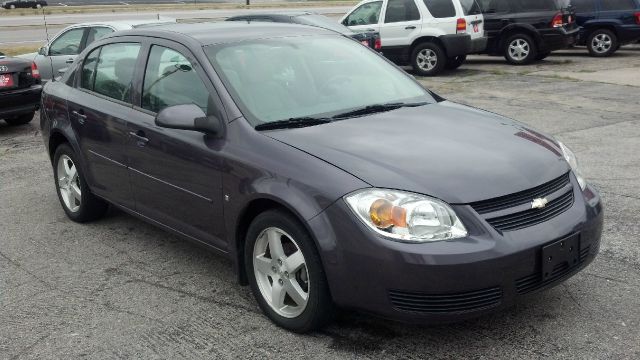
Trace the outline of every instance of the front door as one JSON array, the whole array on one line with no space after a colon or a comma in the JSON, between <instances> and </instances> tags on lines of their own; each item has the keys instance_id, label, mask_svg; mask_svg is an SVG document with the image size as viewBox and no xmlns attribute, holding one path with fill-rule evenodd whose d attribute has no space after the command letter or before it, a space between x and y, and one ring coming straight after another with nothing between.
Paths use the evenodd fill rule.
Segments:
<instances>
[{"instance_id":1,"label":"front door","mask_svg":"<svg viewBox=\"0 0 640 360\"><path fill-rule=\"evenodd\" d=\"M222 208L222 160L217 153L223 141L211 135L195 131L169 129L156 126L154 121L157 113L167 106L186 104L195 104L201 107L206 114L214 114L220 118L219 106L212 100L214 91L201 68L188 50L180 45L169 42L161 42L150 47L139 101L128 125L129 136L128 149L131 180L135 195L137 212L148 218L194 239L208 243L224 251L226 247Z\"/></svg>"},{"instance_id":2,"label":"front door","mask_svg":"<svg viewBox=\"0 0 640 360\"><path fill-rule=\"evenodd\" d=\"M380 32L380 18L383 2L384 1L372 1L361 5L355 9L342 20L342 24L357 32Z\"/></svg>"},{"instance_id":3,"label":"front door","mask_svg":"<svg viewBox=\"0 0 640 360\"><path fill-rule=\"evenodd\" d=\"M58 76L58 71L69 66L75 59L78 54L83 50L83 46L87 35L87 27L76 27L68 30L61 34L52 41L52 42L44 54L38 54L34 60L37 65L43 80L49 80Z\"/></svg>"}]
</instances>

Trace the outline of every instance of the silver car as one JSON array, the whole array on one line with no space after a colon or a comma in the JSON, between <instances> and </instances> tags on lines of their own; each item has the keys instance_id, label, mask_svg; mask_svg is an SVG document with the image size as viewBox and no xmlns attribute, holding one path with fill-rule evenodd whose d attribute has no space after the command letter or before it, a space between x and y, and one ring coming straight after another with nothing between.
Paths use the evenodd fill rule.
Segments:
<instances>
[{"instance_id":1,"label":"silver car","mask_svg":"<svg viewBox=\"0 0 640 360\"><path fill-rule=\"evenodd\" d=\"M175 19L161 19L157 20L130 20L106 22L83 23L69 26L65 28L52 38L49 43L39 49L38 53L28 53L17 57L28 59L34 61L40 71L42 81L45 82L58 75L61 69L67 68L84 49L87 46L98 39L118 30L128 30L140 27L175 22Z\"/></svg>"}]
</instances>

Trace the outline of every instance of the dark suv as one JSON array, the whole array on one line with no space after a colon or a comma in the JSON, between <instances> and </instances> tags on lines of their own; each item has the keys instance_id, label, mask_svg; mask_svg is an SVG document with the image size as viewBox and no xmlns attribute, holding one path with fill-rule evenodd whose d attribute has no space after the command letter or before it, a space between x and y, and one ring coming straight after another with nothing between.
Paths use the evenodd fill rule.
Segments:
<instances>
[{"instance_id":1,"label":"dark suv","mask_svg":"<svg viewBox=\"0 0 640 360\"><path fill-rule=\"evenodd\" d=\"M594 56L603 57L612 55L622 45L640 40L640 0L571 0L571 4L575 7L576 11L577 22L581 29L577 43L581 45L586 45L590 54Z\"/></svg>"},{"instance_id":2,"label":"dark suv","mask_svg":"<svg viewBox=\"0 0 640 360\"><path fill-rule=\"evenodd\" d=\"M2 3L2 7L6 9L25 8L31 8L38 9L44 6L48 5L46 1L42 0L14 0L8 1Z\"/></svg>"},{"instance_id":3,"label":"dark suv","mask_svg":"<svg viewBox=\"0 0 640 360\"><path fill-rule=\"evenodd\" d=\"M479 0L484 14L486 35L488 36L488 45L485 52L491 55L503 55L510 63L518 65L528 64L536 60L541 60L545 58L553 51L566 48L575 43L579 30L575 20L575 15L569 4L569 0Z\"/></svg>"}]
</instances>

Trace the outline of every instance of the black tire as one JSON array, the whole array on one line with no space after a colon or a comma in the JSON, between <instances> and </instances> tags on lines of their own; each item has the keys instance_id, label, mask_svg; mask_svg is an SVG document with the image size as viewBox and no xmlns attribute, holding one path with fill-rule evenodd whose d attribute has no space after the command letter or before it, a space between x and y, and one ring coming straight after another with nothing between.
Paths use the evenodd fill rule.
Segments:
<instances>
[{"instance_id":1,"label":"black tire","mask_svg":"<svg viewBox=\"0 0 640 360\"><path fill-rule=\"evenodd\" d=\"M79 164L78 158L72 148L67 144L62 144L57 147L54 156L53 168L54 170L54 180L59 200L67 216L73 221L81 223L99 219L104 216L108 208L108 203L92 194L87 184L81 167ZM58 164L62 156L66 156L71 159L76 169L78 176L76 184L78 185L81 191L81 199L79 202L79 207L75 212L68 208L63 199L59 182L60 177L58 171Z\"/></svg>"},{"instance_id":2,"label":"black tire","mask_svg":"<svg viewBox=\"0 0 640 360\"><path fill-rule=\"evenodd\" d=\"M35 115L35 112L30 112L32 113L29 113L10 118L5 119L5 120L9 125L13 126L24 125L32 121Z\"/></svg>"},{"instance_id":3,"label":"black tire","mask_svg":"<svg viewBox=\"0 0 640 360\"><path fill-rule=\"evenodd\" d=\"M465 55L462 55L451 58L447 58L446 68L449 70L454 70L460 67L466 60L467 56Z\"/></svg>"},{"instance_id":4,"label":"black tire","mask_svg":"<svg viewBox=\"0 0 640 360\"><path fill-rule=\"evenodd\" d=\"M595 29L588 36L586 45L590 55L596 57L606 57L610 56L616 52L619 48L619 43L617 37L615 33L607 29ZM602 40L601 44L598 40ZM609 42L607 45L607 40Z\"/></svg>"},{"instance_id":5,"label":"black tire","mask_svg":"<svg viewBox=\"0 0 640 360\"><path fill-rule=\"evenodd\" d=\"M411 64L415 73L420 76L433 76L438 74L446 68L447 62L447 58L444 50L437 44L430 42L426 42L417 45L412 52L411 57ZM426 65L419 65L424 63L421 57L425 56L424 52L432 52L435 62L429 69Z\"/></svg>"},{"instance_id":6,"label":"black tire","mask_svg":"<svg viewBox=\"0 0 640 360\"><path fill-rule=\"evenodd\" d=\"M517 33L509 36L503 43L503 50L505 59L510 63L514 65L526 65L532 63L536 58L538 54L537 46L533 39L529 35L521 33ZM519 42L524 48L527 51L526 54L521 57L517 57L511 53L510 48L514 42Z\"/></svg>"},{"instance_id":7,"label":"black tire","mask_svg":"<svg viewBox=\"0 0 640 360\"><path fill-rule=\"evenodd\" d=\"M538 53L537 57L536 55L536 60L539 61L543 60L548 57L551 53L552 52L546 52L542 53Z\"/></svg>"},{"instance_id":8,"label":"black tire","mask_svg":"<svg viewBox=\"0 0 640 360\"><path fill-rule=\"evenodd\" d=\"M295 217L286 212L279 210L269 210L257 216L252 222L247 232L244 251L245 267L252 292L261 309L276 325L297 333L302 333L318 329L330 322L333 318L334 308L321 260L313 240L304 227ZM306 306L302 312L296 317L289 318L276 313L261 293L254 270L253 257L255 245L263 231L273 227L281 229L294 239L303 254L308 275L308 298ZM275 277L270 280L275 283Z\"/></svg>"}]
</instances>

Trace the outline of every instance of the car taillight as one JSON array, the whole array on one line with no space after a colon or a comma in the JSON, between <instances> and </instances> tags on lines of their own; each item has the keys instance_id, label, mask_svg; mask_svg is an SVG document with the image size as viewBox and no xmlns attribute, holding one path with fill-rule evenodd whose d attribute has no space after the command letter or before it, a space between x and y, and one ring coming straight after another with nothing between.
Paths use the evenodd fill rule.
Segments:
<instances>
[{"instance_id":1,"label":"car taillight","mask_svg":"<svg viewBox=\"0 0 640 360\"><path fill-rule=\"evenodd\" d=\"M381 40L379 37L375 39L375 43L374 47L376 50L380 50L382 46L381 44Z\"/></svg>"},{"instance_id":2,"label":"car taillight","mask_svg":"<svg viewBox=\"0 0 640 360\"><path fill-rule=\"evenodd\" d=\"M31 71L32 77L36 79L40 79L40 75L39 70L35 62L32 62L31 67Z\"/></svg>"},{"instance_id":3,"label":"car taillight","mask_svg":"<svg viewBox=\"0 0 640 360\"><path fill-rule=\"evenodd\" d=\"M459 33L466 33L467 28L467 24L465 19L463 18L459 18L458 20L457 18L456 32Z\"/></svg>"},{"instance_id":4,"label":"car taillight","mask_svg":"<svg viewBox=\"0 0 640 360\"><path fill-rule=\"evenodd\" d=\"M640 12L637 12L633 15L635 16L635 20L638 25L640 25Z\"/></svg>"},{"instance_id":5,"label":"car taillight","mask_svg":"<svg viewBox=\"0 0 640 360\"><path fill-rule=\"evenodd\" d=\"M561 13L557 13L553 18L551 23L551 27L556 28L562 27L564 25L563 20L563 14Z\"/></svg>"}]
</instances>

